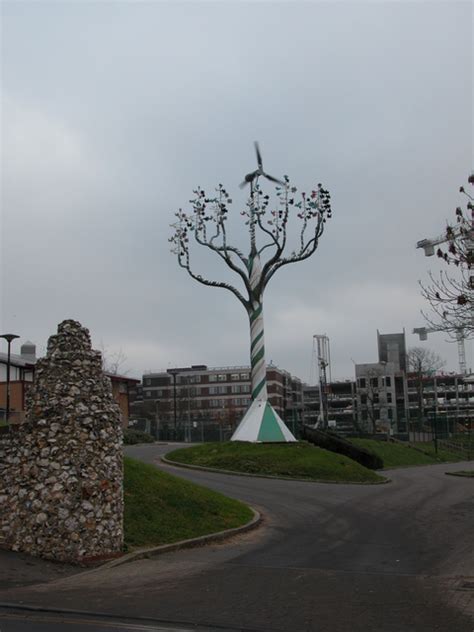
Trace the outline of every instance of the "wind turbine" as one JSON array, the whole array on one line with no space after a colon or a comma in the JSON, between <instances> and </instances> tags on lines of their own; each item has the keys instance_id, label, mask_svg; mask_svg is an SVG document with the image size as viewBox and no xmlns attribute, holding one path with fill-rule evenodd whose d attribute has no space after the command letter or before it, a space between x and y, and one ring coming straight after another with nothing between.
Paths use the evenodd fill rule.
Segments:
<instances>
[{"instance_id":1,"label":"wind turbine","mask_svg":"<svg viewBox=\"0 0 474 632\"><path fill-rule=\"evenodd\" d=\"M254 143L257 157L258 169L246 175L243 182L239 185L242 189L248 184L252 185L255 179L262 176L273 182L277 183L283 186L286 184L284 182L268 174L263 171L263 164L258 142L256 140Z\"/></svg>"}]
</instances>

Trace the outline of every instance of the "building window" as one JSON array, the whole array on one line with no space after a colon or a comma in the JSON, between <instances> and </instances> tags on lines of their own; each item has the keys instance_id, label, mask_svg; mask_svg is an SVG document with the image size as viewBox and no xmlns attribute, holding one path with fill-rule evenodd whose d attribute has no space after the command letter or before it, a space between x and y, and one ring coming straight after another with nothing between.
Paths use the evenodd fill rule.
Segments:
<instances>
[{"instance_id":1,"label":"building window","mask_svg":"<svg viewBox=\"0 0 474 632\"><path fill-rule=\"evenodd\" d=\"M386 376L385 379L385 386L390 387L391 385L391 380L390 376Z\"/></svg>"},{"instance_id":2,"label":"building window","mask_svg":"<svg viewBox=\"0 0 474 632\"><path fill-rule=\"evenodd\" d=\"M365 395L361 395L361 403L362 405L366 405L367 403L367 395L363 394Z\"/></svg>"},{"instance_id":3,"label":"building window","mask_svg":"<svg viewBox=\"0 0 474 632\"><path fill-rule=\"evenodd\" d=\"M209 387L209 393L210 395L214 395L218 393L218 387Z\"/></svg>"},{"instance_id":4,"label":"building window","mask_svg":"<svg viewBox=\"0 0 474 632\"><path fill-rule=\"evenodd\" d=\"M219 400L215 399L211 399L209 402L209 406L212 407L218 407L219 405Z\"/></svg>"},{"instance_id":5,"label":"building window","mask_svg":"<svg viewBox=\"0 0 474 632\"><path fill-rule=\"evenodd\" d=\"M391 408L389 408L388 411L388 419L391 420L392 420L393 414L393 412Z\"/></svg>"},{"instance_id":6,"label":"building window","mask_svg":"<svg viewBox=\"0 0 474 632\"><path fill-rule=\"evenodd\" d=\"M246 384L241 386L241 391L242 393L246 393L250 392L250 385Z\"/></svg>"},{"instance_id":7,"label":"building window","mask_svg":"<svg viewBox=\"0 0 474 632\"><path fill-rule=\"evenodd\" d=\"M151 384L151 379L147 378L146 380L145 378L145 384L148 386L152 385Z\"/></svg>"},{"instance_id":8,"label":"building window","mask_svg":"<svg viewBox=\"0 0 474 632\"><path fill-rule=\"evenodd\" d=\"M194 375L196 376L192 376L190 380L191 383L200 383L201 381L201 376L199 375Z\"/></svg>"},{"instance_id":9,"label":"building window","mask_svg":"<svg viewBox=\"0 0 474 632\"><path fill-rule=\"evenodd\" d=\"M234 394L239 394L241 392L241 388L240 385L232 385L231 388L231 392Z\"/></svg>"},{"instance_id":10,"label":"building window","mask_svg":"<svg viewBox=\"0 0 474 632\"><path fill-rule=\"evenodd\" d=\"M249 373L241 373L240 375L240 379L243 380L248 380L249 378Z\"/></svg>"},{"instance_id":11,"label":"building window","mask_svg":"<svg viewBox=\"0 0 474 632\"><path fill-rule=\"evenodd\" d=\"M225 374L219 374L218 377L218 381L227 381L227 375Z\"/></svg>"},{"instance_id":12,"label":"building window","mask_svg":"<svg viewBox=\"0 0 474 632\"><path fill-rule=\"evenodd\" d=\"M370 385L373 387L378 387L378 378L376 377L372 377L374 378L370 378Z\"/></svg>"},{"instance_id":13,"label":"building window","mask_svg":"<svg viewBox=\"0 0 474 632\"><path fill-rule=\"evenodd\" d=\"M226 394L227 392L227 387L225 386L222 386L218 387L218 393L221 394Z\"/></svg>"},{"instance_id":14,"label":"building window","mask_svg":"<svg viewBox=\"0 0 474 632\"><path fill-rule=\"evenodd\" d=\"M231 380L234 381L239 381L240 377L241 376L237 373L238 374L231 374Z\"/></svg>"},{"instance_id":15,"label":"building window","mask_svg":"<svg viewBox=\"0 0 474 632\"><path fill-rule=\"evenodd\" d=\"M387 395L387 403L392 403L392 393L388 392Z\"/></svg>"},{"instance_id":16,"label":"building window","mask_svg":"<svg viewBox=\"0 0 474 632\"><path fill-rule=\"evenodd\" d=\"M361 388L365 388L366 386L366 379L364 378L359 378L359 387Z\"/></svg>"},{"instance_id":17,"label":"building window","mask_svg":"<svg viewBox=\"0 0 474 632\"><path fill-rule=\"evenodd\" d=\"M210 374L209 377L209 382L213 382L217 381L217 375L215 374Z\"/></svg>"},{"instance_id":18,"label":"building window","mask_svg":"<svg viewBox=\"0 0 474 632\"><path fill-rule=\"evenodd\" d=\"M151 397L152 396L152 392L150 390L146 390L145 392L145 396L147 397Z\"/></svg>"}]
</instances>

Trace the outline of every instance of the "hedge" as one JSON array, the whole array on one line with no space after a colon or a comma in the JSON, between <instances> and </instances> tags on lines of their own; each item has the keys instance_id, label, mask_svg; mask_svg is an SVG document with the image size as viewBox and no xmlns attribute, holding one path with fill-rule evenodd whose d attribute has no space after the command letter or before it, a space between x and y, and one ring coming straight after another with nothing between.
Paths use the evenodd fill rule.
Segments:
<instances>
[{"instance_id":1,"label":"hedge","mask_svg":"<svg viewBox=\"0 0 474 632\"><path fill-rule=\"evenodd\" d=\"M149 434L145 432L136 429L126 428L123 433L123 443L126 445L131 445L141 443L151 443L156 440Z\"/></svg>"},{"instance_id":2,"label":"hedge","mask_svg":"<svg viewBox=\"0 0 474 632\"><path fill-rule=\"evenodd\" d=\"M326 432L305 426L303 428L303 435L306 440L315 445L324 449L344 455L354 460L365 467L373 470L382 469L384 466L383 460L377 455L367 449L357 446L333 433Z\"/></svg>"}]
</instances>

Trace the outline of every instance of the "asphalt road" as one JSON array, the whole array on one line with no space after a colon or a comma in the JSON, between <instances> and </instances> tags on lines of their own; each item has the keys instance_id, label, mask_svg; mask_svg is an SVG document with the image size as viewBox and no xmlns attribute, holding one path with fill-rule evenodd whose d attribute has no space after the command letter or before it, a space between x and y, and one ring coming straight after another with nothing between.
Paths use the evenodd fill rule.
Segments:
<instances>
[{"instance_id":1,"label":"asphalt road","mask_svg":"<svg viewBox=\"0 0 474 632\"><path fill-rule=\"evenodd\" d=\"M474 522L473 480L446 476L443 472L466 468L466 463L391 470L387 473L393 482L380 486L319 484L222 475L163 466L166 470L242 500L257 508L264 516L263 527L227 542L168 554L109 569L57 579L46 584L0 591L0 602L18 600L39 605L110 613L124 617L144 616L159 622L173 622L185 629L199 624L210 630L218 626L234 630L342 632L474 632L474 551L472 529ZM130 455L159 465L159 454L170 450L170 446L149 445L127 448Z\"/></svg>"}]
</instances>

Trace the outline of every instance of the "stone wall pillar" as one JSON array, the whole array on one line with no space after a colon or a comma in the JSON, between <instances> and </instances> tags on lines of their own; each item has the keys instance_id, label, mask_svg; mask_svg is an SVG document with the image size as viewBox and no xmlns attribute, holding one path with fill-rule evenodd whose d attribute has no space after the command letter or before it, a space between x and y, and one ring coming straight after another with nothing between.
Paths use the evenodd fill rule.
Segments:
<instances>
[{"instance_id":1,"label":"stone wall pillar","mask_svg":"<svg viewBox=\"0 0 474 632\"><path fill-rule=\"evenodd\" d=\"M34 384L27 395L25 421L0 442L0 544L5 547L51 559L78 562L91 558L107 557L121 552L123 544L123 490L122 433L119 407L113 399L110 381L103 373L100 352L92 350L89 332L76 321L66 320L59 325L57 335L50 336L46 357L37 361Z\"/></svg>"}]
</instances>

